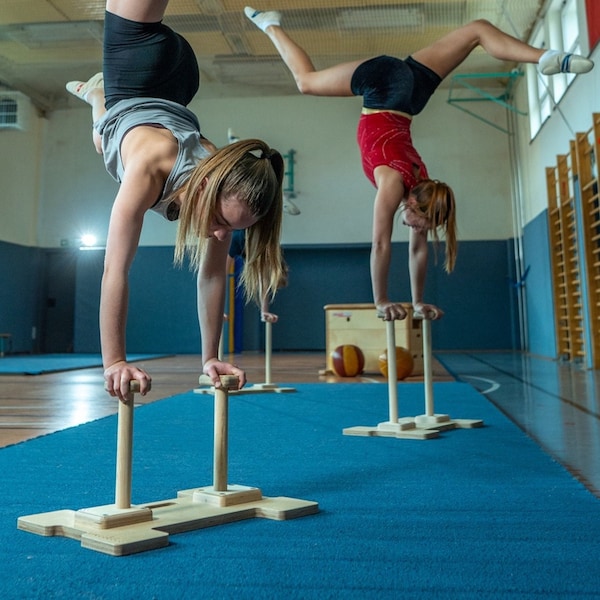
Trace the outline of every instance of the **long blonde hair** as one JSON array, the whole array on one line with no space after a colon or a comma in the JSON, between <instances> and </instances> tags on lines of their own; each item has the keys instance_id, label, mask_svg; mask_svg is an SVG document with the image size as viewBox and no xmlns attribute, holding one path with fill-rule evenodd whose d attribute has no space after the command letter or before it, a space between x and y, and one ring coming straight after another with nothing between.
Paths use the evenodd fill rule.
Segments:
<instances>
[{"instance_id":1,"label":"long blonde hair","mask_svg":"<svg viewBox=\"0 0 600 600\"><path fill-rule=\"evenodd\" d=\"M435 245L439 244L438 228L443 231L445 242L445 269L449 274L454 269L457 253L457 236L455 196L453 190L445 183L435 180L426 179L420 182L411 189L409 194L415 198L419 209L425 215L432 225L432 229Z\"/></svg>"},{"instance_id":2,"label":"long blonde hair","mask_svg":"<svg viewBox=\"0 0 600 600\"><path fill-rule=\"evenodd\" d=\"M241 280L247 299L260 303L260 298L263 293L273 297L285 271L280 244L281 226L283 211L282 186L284 174L284 161L280 153L259 139L248 139L228 145L199 163L186 183L183 189L175 251L175 262L181 265L185 256L189 256L192 268L199 270L208 242L209 230L219 199L232 195L238 196L246 202L257 222L246 230L245 257Z\"/></svg>"}]
</instances>

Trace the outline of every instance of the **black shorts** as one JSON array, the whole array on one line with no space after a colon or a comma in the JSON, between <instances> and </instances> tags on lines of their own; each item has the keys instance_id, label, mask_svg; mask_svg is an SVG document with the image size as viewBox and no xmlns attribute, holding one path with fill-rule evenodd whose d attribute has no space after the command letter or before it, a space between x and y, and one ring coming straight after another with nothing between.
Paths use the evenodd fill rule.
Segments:
<instances>
[{"instance_id":1,"label":"black shorts","mask_svg":"<svg viewBox=\"0 0 600 600\"><path fill-rule=\"evenodd\" d=\"M199 89L199 69L195 55L189 43L180 35L161 23L140 23L122 18L107 11L105 15L104 32L104 50L103 67L106 108L110 108L120 100L139 97L147 97L165 99L187 106Z\"/></svg>"},{"instance_id":2,"label":"black shorts","mask_svg":"<svg viewBox=\"0 0 600 600\"><path fill-rule=\"evenodd\" d=\"M379 56L361 63L354 72L351 81L351 91L358 96L363 96L363 106L367 108L398 111L411 115L415 115L422 111L429 99L441 82L441 78L429 68L410 57L404 60L388 56Z\"/></svg>"}]
</instances>

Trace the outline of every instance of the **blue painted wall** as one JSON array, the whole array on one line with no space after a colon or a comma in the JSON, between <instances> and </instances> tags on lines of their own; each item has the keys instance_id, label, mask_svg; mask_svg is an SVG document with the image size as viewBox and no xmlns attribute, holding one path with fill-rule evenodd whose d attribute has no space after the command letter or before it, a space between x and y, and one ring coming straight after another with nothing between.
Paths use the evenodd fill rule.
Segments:
<instances>
[{"instance_id":1,"label":"blue painted wall","mask_svg":"<svg viewBox=\"0 0 600 600\"><path fill-rule=\"evenodd\" d=\"M530 268L526 281L525 291L526 291L529 349L532 354L555 358L557 354L556 350L555 335L554 308L551 274L551 263L548 230L548 218L547 211L543 211L524 228L523 241L523 250L525 265Z\"/></svg>"},{"instance_id":2,"label":"blue painted wall","mask_svg":"<svg viewBox=\"0 0 600 600\"><path fill-rule=\"evenodd\" d=\"M0 332L12 334L12 352L36 352L41 296L41 273L42 253L39 249L12 244L0 241ZM32 330L36 327L36 339L33 339Z\"/></svg>"},{"instance_id":3,"label":"blue painted wall","mask_svg":"<svg viewBox=\"0 0 600 600\"><path fill-rule=\"evenodd\" d=\"M440 350L514 349L517 329L514 290L511 284L513 259L511 241L461 242L455 272L449 276L435 263L432 251L425 299L444 308L447 316L433 327L433 347ZM323 308L326 304L372 302L369 268L369 245L288 246L283 249L290 268L290 285L278 293L272 308L281 318L273 330L273 350L325 350L325 314ZM128 352L200 353L200 344L196 311L196 277L186 268L173 267L173 247L139 247L130 275L130 306L127 336ZM32 351L26 343L40 298L35 283L39 278L38 251L3 243L0 247L3 281L8 278L0 296L0 329L11 330L18 340L17 351ZM74 352L99 352L98 315L100 286L103 264L103 251L80 251L77 256L74 341ZM393 249L390 296L400 301L410 301L407 261L408 244L396 243ZM262 350L264 326L260 321L257 307L247 305L244 309L243 350ZM24 264L25 268L10 268L11 264Z\"/></svg>"},{"instance_id":4,"label":"blue painted wall","mask_svg":"<svg viewBox=\"0 0 600 600\"><path fill-rule=\"evenodd\" d=\"M442 266L443 246L439 251L440 264L436 265L431 251L425 299L443 308L447 315L432 329L434 349L509 349L514 347L514 325L511 314L514 301L508 279L512 262L511 243L500 242L465 242L460 245L456 269L450 276L445 273ZM272 308L281 318L273 330L273 348L284 350L320 350L325 348L325 314L323 308L326 304L372 302L369 268L370 246L289 247L285 248L285 256L290 268L290 286L278 294ZM390 285L390 297L395 300L411 302L407 263L408 259L408 243L395 243L393 249Z\"/></svg>"},{"instance_id":5,"label":"blue painted wall","mask_svg":"<svg viewBox=\"0 0 600 600\"><path fill-rule=\"evenodd\" d=\"M133 353L200 353L200 341L196 304L196 277L187 267L177 268L173 266L173 247L142 247L138 250L130 271L130 297L127 334L127 351ZM75 352L100 352L98 317L100 290L104 254L102 250L80 251L77 269L75 332Z\"/></svg>"}]
</instances>

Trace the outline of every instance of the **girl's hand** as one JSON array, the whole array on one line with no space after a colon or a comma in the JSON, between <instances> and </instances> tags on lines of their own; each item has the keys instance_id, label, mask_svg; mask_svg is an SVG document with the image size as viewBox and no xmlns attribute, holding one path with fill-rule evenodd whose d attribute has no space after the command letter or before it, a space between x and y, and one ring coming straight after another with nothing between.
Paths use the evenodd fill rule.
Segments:
<instances>
[{"instance_id":1,"label":"girl's hand","mask_svg":"<svg viewBox=\"0 0 600 600\"><path fill-rule=\"evenodd\" d=\"M216 358L211 358L204 363L203 371L211 380L214 387L219 389L221 386L220 375L236 375L239 379L239 385L238 389L240 389L246 384L246 375L244 371L235 365L221 361Z\"/></svg>"},{"instance_id":2,"label":"girl's hand","mask_svg":"<svg viewBox=\"0 0 600 600\"><path fill-rule=\"evenodd\" d=\"M377 316L381 318L385 321L402 320L407 317L407 312L401 304L386 301L376 304Z\"/></svg>"},{"instance_id":3,"label":"girl's hand","mask_svg":"<svg viewBox=\"0 0 600 600\"><path fill-rule=\"evenodd\" d=\"M278 320L278 315L275 314L267 311L262 311L261 314L261 321L264 322L276 323Z\"/></svg>"},{"instance_id":4,"label":"girl's hand","mask_svg":"<svg viewBox=\"0 0 600 600\"><path fill-rule=\"evenodd\" d=\"M414 312L421 315L424 318L432 320L436 320L441 319L444 315L444 311L434 305L419 302L413 305Z\"/></svg>"},{"instance_id":5,"label":"girl's hand","mask_svg":"<svg viewBox=\"0 0 600 600\"><path fill-rule=\"evenodd\" d=\"M135 380L139 382L141 396L144 395L149 391L151 380L150 375L144 370L129 364L125 361L118 361L104 370L105 388L111 396L118 397L120 401L125 402L130 390L130 381Z\"/></svg>"}]
</instances>

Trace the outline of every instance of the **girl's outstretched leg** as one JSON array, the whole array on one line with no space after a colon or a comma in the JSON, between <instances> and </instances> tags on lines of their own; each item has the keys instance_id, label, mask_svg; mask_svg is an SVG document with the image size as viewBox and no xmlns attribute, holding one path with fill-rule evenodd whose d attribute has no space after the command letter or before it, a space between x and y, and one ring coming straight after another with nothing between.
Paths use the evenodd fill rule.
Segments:
<instances>
[{"instance_id":1,"label":"girl's outstretched leg","mask_svg":"<svg viewBox=\"0 0 600 600\"><path fill-rule=\"evenodd\" d=\"M594 62L581 56L542 50L529 45L514 37L500 30L486 20L481 19L472 22L448 34L429 46L414 53L413 58L431 69L443 78L461 64L477 46L481 46L489 55L499 60L530 63L539 63L539 70L547 76L561 72L584 73L592 69Z\"/></svg>"},{"instance_id":2,"label":"girl's outstretched leg","mask_svg":"<svg viewBox=\"0 0 600 600\"><path fill-rule=\"evenodd\" d=\"M281 15L275 11L263 12L248 6L244 9L246 16L258 27L268 35L286 65L292 74L301 93L310 95L323 96L353 96L350 85L352 75L358 65L365 61L355 61L347 63L343 63L327 69L317 71L306 51L290 38L280 25Z\"/></svg>"}]
</instances>

